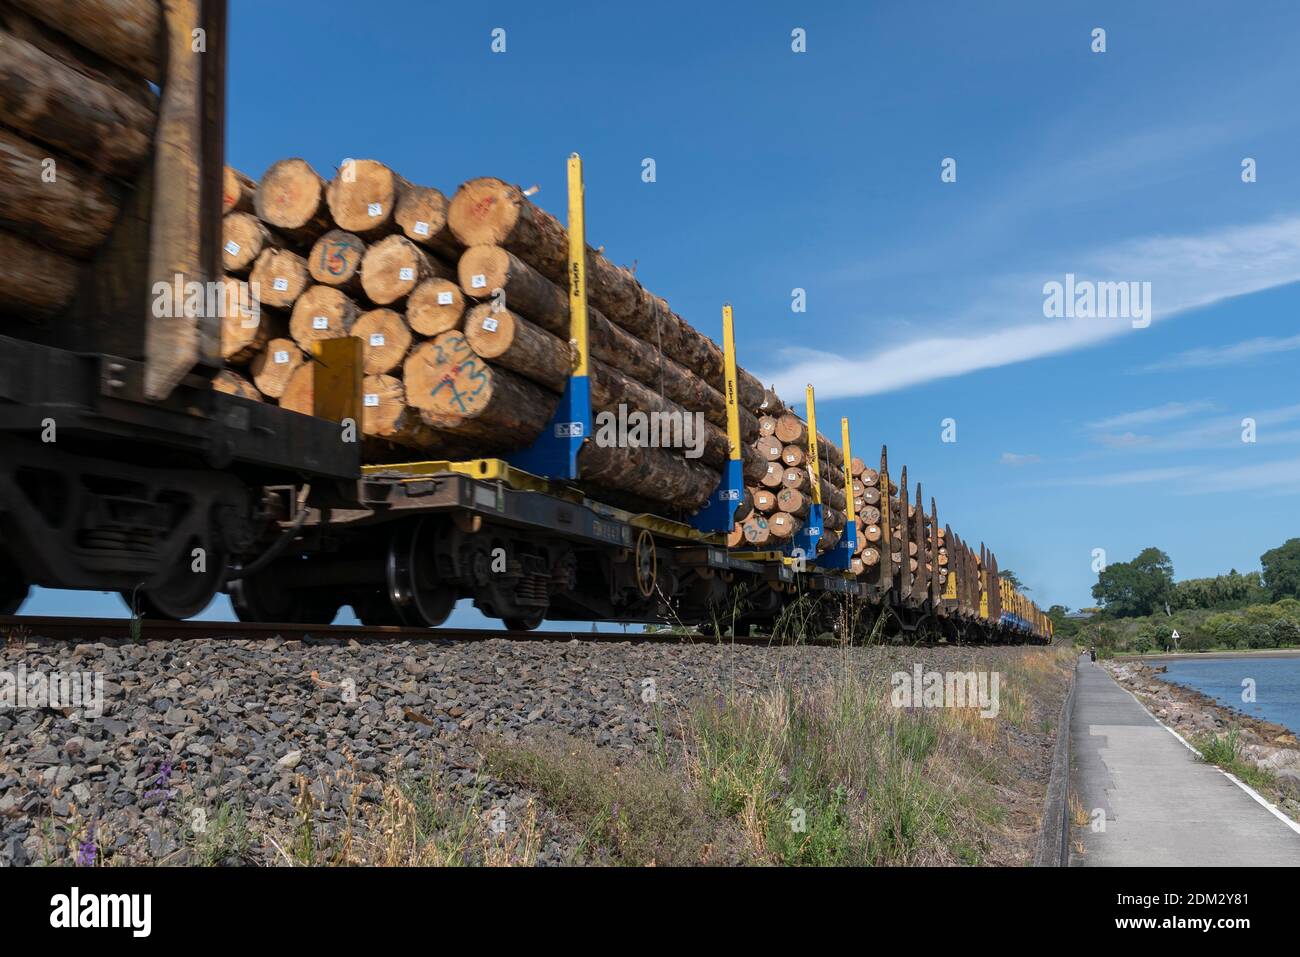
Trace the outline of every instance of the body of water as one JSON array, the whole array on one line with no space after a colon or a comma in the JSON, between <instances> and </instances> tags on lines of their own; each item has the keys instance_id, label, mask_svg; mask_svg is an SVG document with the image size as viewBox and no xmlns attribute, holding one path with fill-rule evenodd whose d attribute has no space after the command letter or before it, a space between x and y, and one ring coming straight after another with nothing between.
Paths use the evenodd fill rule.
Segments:
<instances>
[{"instance_id":1,"label":"body of water","mask_svg":"<svg viewBox=\"0 0 1300 957\"><path fill-rule=\"evenodd\" d=\"M1164 664L1168 669L1160 678L1198 691L1225 705L1231 706L1253 717L1285 726L1300 736L1300 657L1271 657L1251 655L1241 657L1173 660L1166 662L1151 661L1152 665ZM1242 701L1245 679L1253 679L1255 701Z\"/></svg>"}]
</instances>

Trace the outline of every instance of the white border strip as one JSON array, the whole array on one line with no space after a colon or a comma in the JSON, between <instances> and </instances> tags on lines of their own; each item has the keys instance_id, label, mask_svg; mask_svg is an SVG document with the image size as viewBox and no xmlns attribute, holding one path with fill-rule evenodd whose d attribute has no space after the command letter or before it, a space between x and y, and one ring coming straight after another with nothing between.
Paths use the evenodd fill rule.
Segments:
<instances>
[{"instance_id":1,"label":"white border strip","mask_svg":"<svg viewBox=\"0 0 1300 957\"><path fill-rule=\"evenodd\" d=\"M1157 725L1170 733L1185 747L1196 755L1201 764L1214 769L1234 783L1295 833L1300 834L1300 824L1278 809L1276 805L1270 803L1259 793L1235 776L1216 765L1210 763L1201 758L1200 752L1176 731L1158 719L1137 696L1114 677L1108 670L1103 668L1112 681L1132 697L1139 706Z\"/></svg>"}]
</instances>

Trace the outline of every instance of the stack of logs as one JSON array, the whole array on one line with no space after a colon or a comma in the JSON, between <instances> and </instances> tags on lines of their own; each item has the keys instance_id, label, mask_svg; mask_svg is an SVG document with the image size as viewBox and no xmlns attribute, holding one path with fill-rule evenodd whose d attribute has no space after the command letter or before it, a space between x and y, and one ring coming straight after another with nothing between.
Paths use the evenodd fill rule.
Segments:
<instances>
[{"instance_id":1,"label":"stack of logs","mask_svg":"<svg viewBox=\"0 0 1300 957\"><path fill-rule=\"evenodd\" d=\"M741 509L729 538L732 547L782 547L803 528L815 499L806 423L793 412L772 408L758 419L758 434L751 446L764 463L764 471L758 482L748 487L747 501L752 507ZM847 520L847 503L843 479L844 460L839 448L819 433L817 437L819 488L823 527L818 546L819 555L833 549L842 536Z\"/></svg>"},{"instance_id":2,"label":"stack of logs","mask_svg":"<svg viewBox=\"0 0 1300 957\"><path fill-rule=\"evenodd\" d=\"M257 183L234 169L225 170L224 264L228 279L222 349L229 367L216 381L217 388L309 414L312 407L312 346L317 340L354 335L365 343L364 427L368 460L510 454L533 443L552 415L574 363L569 326L567 234L563 226L517 187L492 178L470 179L449 200L437 189L412 184L374 160L347 161L328 182L301 158L277 161ZM589 247L587 258L591 395L594 413L634 425L621 436L597 428L579 455L583 484L631 504L689 514L703 505L717 486L728 453L722 350L639 284L633 275ZM810 478L800 455L804 424L752 375L740 368L737 376L745 483L785 491L788 509L775 534L790 535L806 512ZM782 438L781 475L774 483L759 444L765 436ZM838 449L823 439L824 474L841 465ZM843 491L827 528L843 529ZM651 418L652 429L637 433L634 412ZM260 313L241 307L256 298Z\"/></svg>"},{"instance_id":3,"label":"stack of logs","mask_svg":"<svg viewBox=\"0 0 1300 957\"><path fill-rule=\"evenodd\" d=\"M160 99L151 81L159 80L158 36L162 26L161 5L147 0L76 4L38 0L8 0L0 4L0 211L0 311L29 320L47 321L65 312L78 293L89 262L110 235L150 155Z\"/></svg>"}]
</instances>

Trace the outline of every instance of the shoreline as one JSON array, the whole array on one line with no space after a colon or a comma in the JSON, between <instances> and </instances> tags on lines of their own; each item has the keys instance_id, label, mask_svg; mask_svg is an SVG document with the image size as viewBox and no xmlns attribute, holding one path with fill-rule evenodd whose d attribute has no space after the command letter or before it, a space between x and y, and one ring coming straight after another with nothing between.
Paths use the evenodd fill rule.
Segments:
<instances>
[{"instance_id":1,"label":"shoreline","mask_svg":"<svg viewBox=\"0 0 1300 957\"><path fill-rule=\"evenodd\" d=\"M1178 660L1213 659L1259 657L1293 658L1300 657L1300 648L1286 648L1282 649L1256 649L1220 651L1128 654L1115 654L1110 660L1118 662L1152 662Z\"/></svg>"}]
</instances>

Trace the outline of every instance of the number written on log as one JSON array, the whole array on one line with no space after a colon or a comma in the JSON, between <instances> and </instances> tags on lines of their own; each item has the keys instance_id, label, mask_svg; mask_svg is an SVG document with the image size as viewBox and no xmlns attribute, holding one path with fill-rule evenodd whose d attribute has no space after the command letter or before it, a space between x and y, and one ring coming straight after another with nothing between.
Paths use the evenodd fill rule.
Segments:
<instances>
[{"instance_id":1,"label":"number written on log","mask_svg":"<svg viewBox=\"0 0 1300 957\"><path fill-rule=\"evenodd\" d=\"M350 269L348 255L352 251L359 251L357 246L349 240L343 239L336 239L328 242L322 247L321 256L321 267L333 276L342 276Z\"/></svg>"}]
</instances>

